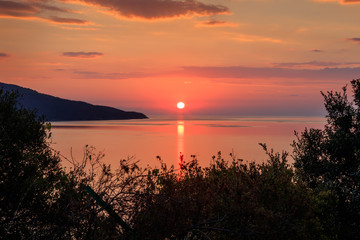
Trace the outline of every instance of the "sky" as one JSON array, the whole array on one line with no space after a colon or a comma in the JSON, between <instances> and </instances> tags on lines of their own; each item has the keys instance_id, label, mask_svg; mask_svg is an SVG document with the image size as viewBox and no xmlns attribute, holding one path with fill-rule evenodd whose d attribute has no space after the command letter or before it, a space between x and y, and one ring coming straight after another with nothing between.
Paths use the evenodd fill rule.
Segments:
<instances>
[{"instance_id":1,"label":"sky","mask_svg":"<svg viewBox=\"0 0 360 240\"><path fill-rule=\"evenodd\" d=\"M180 100L185 103L184 115L216 115L261 116L266 115L289 116L321 116L325 114L322 97L319 91L339 90L353 79L360 78L360 0L0 0L0 82L18 85L63 98L85 101L94 104L111 106L126 110L140 111L148 115L177 113L176 105Z\"/></svg>"}]
</instances>

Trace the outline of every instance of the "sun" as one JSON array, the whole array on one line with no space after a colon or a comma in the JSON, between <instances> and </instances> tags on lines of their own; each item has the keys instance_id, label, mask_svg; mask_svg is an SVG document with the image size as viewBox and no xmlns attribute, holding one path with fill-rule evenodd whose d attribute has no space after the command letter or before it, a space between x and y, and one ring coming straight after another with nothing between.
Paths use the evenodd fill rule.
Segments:
<instances>
[{"instance_id":1,"label":"sun","mask_svg":"<svg viewBox=\"0 0 360 240\"><path fill-rule=\"evenodd\" d=\"M177 105L178 110L179 109L183 109L185 106L186 105L182 102L178 102Z\"/></svg>"}]
</instances>

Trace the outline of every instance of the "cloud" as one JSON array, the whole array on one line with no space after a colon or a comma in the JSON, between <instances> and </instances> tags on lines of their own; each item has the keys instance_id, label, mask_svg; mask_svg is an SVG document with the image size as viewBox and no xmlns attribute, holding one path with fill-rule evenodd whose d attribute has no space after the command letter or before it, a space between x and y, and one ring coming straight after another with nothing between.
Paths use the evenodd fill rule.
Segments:
<instances>
[{"instance_id":1,"label":"cloud","mask_svg":"<svg viewBox=\"0 0 360 240\"><path fill-rule=\"evenodd\" d=\"M79 25L85 24L89 24L90 22L86 20L70 18L68 18L54 17L56 16L48 18L46 19L49 20L51 22L62 24L81 24Z\"/></svg>"},{"instance_id":2,"label":"cloud","mask_svg":"<svg viewBox=\"0 0 360 240\"><path fill-rule=\"evenodd\" d=\"M32 4L34 5L32 6L35 6L41 9L52 11L67 13L71 13L76 12L72 10L67 8L63 8L55 6L42 3L38 2L36 2Z\"/></svg>"},{"instance_id":3,"label":"cloud","mask_svg":"<svg viewBox=\"0 0 360 240\"><path fill-rule=\"evenodd\" d=\"M339 2L340 1L341 3L342 0L314 0L312 1L319 2Z\"/></svg>"},{"instance_id":4,"label":"cloud","mask_svg":"<svg viewBox=\"0 0 360 240\"><path fill-rule=\"evenodd\" d=\"M342 0L341 2L345 4L358 3L360 3L360 0Z\"/></svg>"},{"instance_id":5,"label":"cloud","mask_svg":"<svg viewBox=\"0 0 360 240\"><path fill-rule=\"evenodd\" d=\"M332 82L360 78L360 67L328 67L317 69L297 69L285 67L255 67L233 66L224 67L220 66L183 66L180 70L176 71L164 72L116 72L111 73L83 70L75 70L71 73L75 74L74 78L85 79L108 79L117 80L137 78L160 77L167 77L171 76L182 77L185 79L197 79L195 78L213 79L213 81L234 84L252 83L253 78L257 80L261 79L266 82L270 79L276 79L278 84L292 85L317 83L322 82ZM184 82L188 84L193 82ZM271 81L275 84L277 82Z\"/></svg>"},{"instance_id":6,"label":"cloud","mask_svg":"<svg viewBox=\"0 0 360 240\"><path fill-rule=\"evenodd\" d=\"M205 16L223 14L229 14L228 8L222 5L207 4L194 0L116 0L75 0L77 2L89 5L104 7L109 12L130 19L138 18L150 20L159 19L176 18L196 15ZM61 0L65 2L74 2L74 0Z\"/></svg>"},{"instance_id":7,"label":"cloud","mask_svg":"<svg viewBox=\"0 0 360 240\"><path fill-rule=\"evenodd\" d=\"M207 67L185 66L181 71L177 73L179 75L192 76L208 78L223 78L246 79L258 79L281 78L286 80L293 79L303 79L308 82L310 81L317 80L327 81L328 80L335 80L352 79L360 77L360 67L348 68L332 68L310 69L293 69L289 68L265 67L262 68L237 66L223 67Z\"/></svg>"},{"instance_id":8,"label":"cloud","mask_svg":"<svg viewBox=\"0 0 360 240\"><path fill-rule=\"evenodd\" d=\"M279 39L272 38L270 37L266 37L255 35L244 34L238 33L233 33L227 32L229 33L224 33L225 37L230 39L242 42L262 42L281 43L285 43L283 40Z\"/></svg>"},{"instance_id":9,"label":"cloud","mask_svg":"<svg viewBox=\"0 0 360 240\"><path fill-rule=\"evenodd\" d=\"M42 2L32 1L19 2L13 1L0 1L0 17L7 18L15 18L36 20L40 20L53 23L60 24L89 24L90 22L85 20L74 18L68 18L53 16L46 16L48 11L58 12L65 13L70 13L75 12L70 9L57 7L57 6L41 3Z\"/></svg>"},{"instance_id":10,"label":"cloud","mask_svg":"<svg viewBox=\"0 0 360 240\"><path fill-rule=\"evenodd\" d=\"M39 10L39 9L31 5L32 4L18 2L10 1L0 1L0 16L19 17L29 17L33 16L40 11Z\"/></svg>"},{"instance_id":11,"label":"cloud","mask_svg":"<svg viewBox=\"0 0 360 240\"><path fill-rule=\"evenodd\" d=\"M65 52L61 55L66 57L83 58L92 58L96 57L101 56L104 54L100 52Z\"/></svg>"},{"instance_id":12,"label":"cloud","mask_svg":"<svg viewBox=\"0 0 360 240\"><path fill-rule=\"evenodd\" d=\"M346 40L352 41L358 43L360 43L360 38L349 38Z\"/></svg>"},{"instance_id":13,"label":"cloud","mask_svg":"<svg viewBox=\"0 0 360 240\"><path fill-rule=\"evenodd\" d=\"M314 49L310 51L313 52L318 53L325 52L322 50L318 49Z\"/></svg>"},{"instance_id":14,"label":"cloud","mask_svg":"<svg viewBox=\"0 0 360 240\"><path fill-rule=\"evenodd\" d=\"M211 16L221 14L230 14L228 8L222 5L209 4L200 2L197 0L21 0L17 1L13 0L7 0L3 1L0 1L0 17L28 19L43 20L54 23L67 24L88 24L89 21L70 17L54 16L49 16L49 12L66 13L74 13L76 12L68 8L60 7L56 5L58 2L71 4L78 3L90 6L101 7L105 13L114 14L129 19L136 19L151 20L175 18L187 17L191 17L195 15L204 16ZM204 24L215 26L229 26L235 24L226 23L226 24L219 21L210 21Z\"/></svg>"},{"instance_id":15,"label":"cloud","mask_svg":"<svg viewBox=\"0 0 360 240\"><path fill-rule=\"evenodd\" d=\"M139 72L127 73L107 73L91 71L80 71L76 70L72 72L77 75L76 78L83 79L112 79L116 80L133 78L144 77L148 77L152 75Z\"/></svg>"},{"instance_id":16,"label":"cloud","mask_svg":"<svg viewBox=\"0 0 360 240\"><path fill-rule=\"evenodd\" d=\"M360 65L360 62L343 62L345 63L335 62L317 61L311 61L309 62L297 62L279 63L273 63L274 66L279 67L291 67L289 68L296 67L326 67L343 66Z\"/></svg>"},{"instance_id":17,"label":"cloud","mask_svg":"<svg viewBox=\"0 0 360 240\"><path fill-rule=\"evenodd\" d=\"M70 30L79 30L92 31L99 30L96 28L80 27L63 26L62 26L60 26L60 28Z\"/></svg>"},{"instance_id":18,"label":"cloud","mask_svg":"<svg viewBox=\"0 0 360 240\"><path fill-rule=\"evenodd\" d=\"M213 20L210 20L196 24L196 27L234 27L238 26L238 24L224 21Z\"/></svg>"},{"instance_id":19,"label":"cloud","mask_svg":"<svg viewBox=\"0 0 360 240\"><path fill-rule=\"evenodd\" d=\"M314 0L312 1L319 2L338 2L342 4L355 4L360 3L360 0Z\"/></svg>"},{"instance_id":20,"label":"cloud","mask_svg":"<svg viewBox=\"0 0 360 240\"><path fill-rule=\"evenodd\" d=\"M10 57L10 55L6 53L0 52L0 58L3 58Z\"/></svg>"}]
</instances>

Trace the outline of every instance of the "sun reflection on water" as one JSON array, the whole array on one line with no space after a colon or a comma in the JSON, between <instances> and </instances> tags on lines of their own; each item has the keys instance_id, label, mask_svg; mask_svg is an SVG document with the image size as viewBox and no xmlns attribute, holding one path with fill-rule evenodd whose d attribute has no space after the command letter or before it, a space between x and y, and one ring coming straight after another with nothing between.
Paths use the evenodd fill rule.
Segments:
<instances>
[{"instance_id":1,"label":"sun reflection on water","mask_svg":"<svg viewBox=\"0 0 360 240\"><path fill-rule=\"evenodd\" d=\"M177 153L176 158L177 158L182 155L184 155L184 129L185 131L184 125L184 121L177 121Z\"/></svg>"}]
</instances>

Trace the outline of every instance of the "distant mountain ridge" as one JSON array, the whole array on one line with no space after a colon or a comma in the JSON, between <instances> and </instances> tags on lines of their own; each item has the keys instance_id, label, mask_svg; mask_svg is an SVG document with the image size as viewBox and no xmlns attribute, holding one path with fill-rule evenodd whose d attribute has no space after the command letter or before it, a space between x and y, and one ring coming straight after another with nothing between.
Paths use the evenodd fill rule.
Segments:
<instances>
[{"instance_id":1,"label":"distant mountain ridge","mask_svg":"<svg viewBox=\"0 0 360 240\"><path fill-rule=\"evenodd\" d=\"M9 91L13 90L18 91L21 97L19 99L20 104L25 107L31 109L35 109L39 115L44 115L47 121L77 121L84 120L82 121L91 120L113 120L136 119L143 119L148 118L145 114L131 111L130 112L117 109L112 107L95 105L80 101L76 101L64 99L45 94L39 93L36 91L28 88L24 88L16 85L1 83L0 81L0 89L4 89L5 91Z\"/></svg>"}]
</instances>

